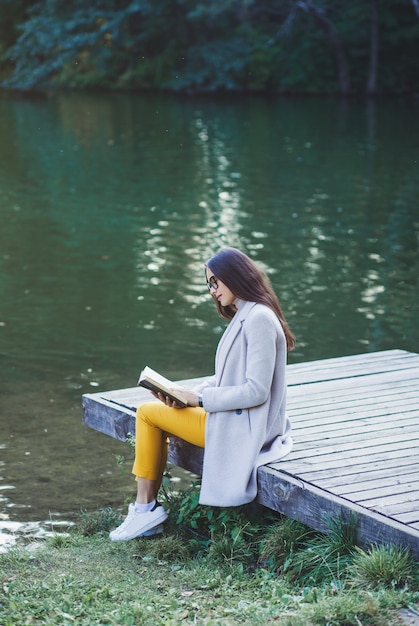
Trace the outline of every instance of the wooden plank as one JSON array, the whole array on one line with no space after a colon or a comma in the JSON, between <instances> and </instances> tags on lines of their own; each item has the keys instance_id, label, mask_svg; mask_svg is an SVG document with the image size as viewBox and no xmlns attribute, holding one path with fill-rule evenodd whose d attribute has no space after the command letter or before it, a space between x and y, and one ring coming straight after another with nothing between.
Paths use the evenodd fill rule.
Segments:
<instances>
[{"instance_id":1,"label":"wooden plank","mask_svg":"<svg viewBox=\"0 0 419 626\"><path fill-rule=\"evenodd\" d=\"M381 472L389 472L394 473L399 467L410 466L416 467L418 458L415 449L414 454L409 456L398 457L391 459L383 459L379 458L371 463L369 458L358 459L351 463L345 463L344 466L340 466L341 473L338 477L336 474L336 467L331 467L319 468L316 470L304 472L305 480L310 481L310 479L316 477L316 480L337 480L336 485L341 480L346 480L346 475L366 474L370 472L379 474Z\"/></svg>"},{"instance_id":2,"label":"wooden plank","mask_svg":"<svg viewBox=\"0 0 419 626\"><path fill-rule=\"evenodd\" d=\"M128 433L133 433L135 429L135 413L127 408L122 408L102 397L97 394L84 394L82 399L83 405L83 422L90 427L102 433L110 436L121 441L125 441Z\"/></svg>"},{"instance_id":3,"label":"wooden plank","mask_svg":"<svg viewBox=\"0 0 419 626\"><path fill-rule=\"evenodd\" d=\"M400 363L415 362L418 358L418 354L402 350L383 350L385 351L369 352L359 354L336 357L303 362L295 364L288 365L288 372L292 374L296 373L303 374L314 371L324 371L329 372L333 370L341 370L350 367L363 368L363 370L369 368L375 371L384 363L390 363L393 367Z\"/></svg>"},{"instance_id":4,"label":"wooden plank","mask_svg":"<svg viewBox=\"0 0 419 626\"><path fill-rule=\"evenodd\" d=\"M416 369L407 371L408 373L404 370L401 374L396 372L391 375L387 375L381 374L379 379L375 379L375 384L371 384L371 380L367 379L357 380L356 386L352 379L336 381L324 383L313 383L312 385L302 387L302 393L298 393L298 387L293 387L288 393L288 404L292 406L301 404L301 409L309 411L314 407L321 407L325 404L346 404L347 401L354 400L361 397L366 399L371 397L371 402L378 397L383 399L387 396L398 396L409 392L416 393L419 386ZM322 394L319 395L318 388L314 389L314 385L322 385ZM304 397L304 403L301 403L301 397ZM391 380L387 380L390 376Z\"/></svg>"},{"instance_id":5,"label":"wooden plank","mask_svg":"<svg viewBox=\"0 0 419 626\"><path fill-rule=\"evenodd\" d=\"M413 523L419 522L419 505L418 507L409 512L401 513L395 515L393 511L392 513L392 517L405 524L410 525Z\"/></svg>"},{"instance_id":6,"label":"wooden plank","mask_svg":"<svg viewBox=\"0 0 419 626\"><path fill-rule=\"evenodd\" d=\"M291 406L295 398L299 403L304 397L304 405L312 398L319 397L323 394L327 399L327 394L335 392L337 390L348 392L355 392L359 393L368 388L384 389L389 385L394 388L399 383L409 382L413 385L418 386L419 366L408 369L377 373L371 373L367 376L355 378L353 377L334 379L322 381L314 380L308 385L306 381L302 379L300 383L296 382L294 386L289 386L287 396Z\"/></svg>"},{"instance_id":7,"label":"wooden plank","mask_svg":"<svg viewBox=\"0 0 419 626\"><path fill-rule=\"evenodd\" d=\"M366 482L343 485L338 488L334 487L330 487L326 484L317 482L313 483L321 488L332 492L341 497L358 502L370 500L384 497L389 494L393 494L399 496L399 502L403 500L403 494L410 492L419 493L419 484L417 480L409 481L409 476L400 476L400 480L396 483L383 484L367 483Z\"/></svg>"},{"instance_id":8,"label":"wooden plank","mask_svg":"<svg viewBox=\"0 0 419 626\"><path fill-rule=\"evenodd\" d=\"M331 454L322 456L314 456L309 459L302 454L299 458L295 458L297 451L294 450L286 461L286 466L285 470L289 473L301 475L306 472L333 468L335 472L349 463L361 463L365 462L365 455L363 451L356 455L349 452L340 455L335 452ZM392 450L385 450L377 449L372 453L370 449L367 456L370 457L370 462L392 460L400 458L400 451L398 447ZM413 459L417 459L417 446L416 442L412 442L411 449L405 449L405 454ZM276 463L271 465L275 467Z\"/></svg>"},{"instance_id":9,"label":"wooden plank","mask_svg":"<svg viewBox=\"0 0 419 626\"><path fill-rule=\"evenodd\" d=\"M385 516L320 489L314 485L301 480L296 477L284 475L279 471L266 466L259 469L259 482L258 501L268 507L319 530L327 530L325 523L326 516L348 520L351 512L358 516L358 531L357 538L360 545L377 544L393 544L409 546L413 554L419 556L419 534L417 530Z\"/></svg>"},{"instance_id":10,"label":"wooden plank","mask_svg":"<svg viewBox=\"0 0 419 626\"><path fill-rule=\"evenodd\" d=\"M385 464L381 469L372 469L367 465L354 466L350 469L345 467L340 469L340 473L337 477L336 473L329 470L327 476L322 475L321 472L313 473L305 475L304 479L308 481L312 478L315 478L316 484L324 488L335 490L341 486L346 485L350 482L358 486L365 482L370 481L379 484L386 480L397 481L400 476L404 479L411 475L419 473L419 464L412 462L412 457L395 460L390 467L390 462ZM413 457L414 461L417 458Z\"/></svg>"},{"instance_id":11,"label":"wooden plank","mask_svg":"<svg viewBox=\"0 0 419 626\"><path fill-rule=\"evenodd\" d=\"M348 441L348 438L339 443L329 442L325 440L304 446L297 441L291 457L293 460L303 457L307 460L311 460L316 457L321 457L333 454L346 454L346 458L359 455L361 452L366 455L370 454L391 452L395 450L401 451L402 449L417 448L419 443L418 435L413 438L414 433L405 432L401 433L395 433L392 437L388 435L378 437L373 440L365 440L354 435L353 439L357 444L355 449L352 441Z\"/></svg>"},{"instance_id":12,"label":"wooden plank","mask_svg":"<svg viewBox=\"0 0 419 626\"><path fill-rule=\"evenodd\" d=\"M312 473L312 481L315 482L315 473L323 471L332 471L336 473L342 468L348 465L356 466L356 464L362 465L365 461L365 455L352 456L349 452L344 455L333 454L326 457L314 457L307 461L304 456L295 460L293 457L294 450L290 456L283 460L281 465L286 473L298 475L306 481L305 474ZM375 454L369 454L368 457L372 464L382 462L384 463L388 461L393 462L400 458L400 450L397 449L384 452L377 450ZM410 450L405 450L404 455L413 461L417 460L418 454L417 446L414 442ZM271 463L272 468L278 468L278 463Z\"/></svg>"},{"instance_id":13,"label":"wooden plank","mask_svg":"<svg viewBox=\"0 0 419 626\"><path fill-rule=\"evenodd\" d=\"M380 510L380 512L382 507L384 507L389 511L393 505L398 505L401 500L407 502L416 500L417 496L417 492L413 491L404 493L394 493L394 491L389 490L387 495L383 495L378 498L369 498L365 500L361 498L357 501L360 505L364 506L369 509Z\"/></svg>"},{"instance_id":14,"label":"wooden plank","mask_svg":"<svg viewBox=\"0 0 419 626\"><path fill-rule=\"evenodd\" d=\"M417 471L411 474L400 474L381 479L360 481L359 475L356 481L352 481L348 483L333 487L333 492L337 494L357 501L361 498L367 498L369 493L373 493L379 498L381 490L391 488L398 493L402 493L406 490L407 486L415 485L415 489L419 492L419 475ZM329 490L330 486L322 483L322 487Z\"/></svg>"},{"instance_id":15,"label":"wooden plank","mask_svg":"<svg viewBox=\"0 0 419 626\"><path fill-rule=\"evenodd\" d=\"M359 419L363 419L374 416L371 411L375 412L378 415L396 413L403 411L407 412L418 409L419 383L418 388L409 394L401 394L395 389L396 394L393 400L382 398L381 394L377 391L377 397L372 396L371 398L365 395L359 389L356 401L351 398L344 396L341 389L341 400L337 401L333 399L329 400L322 389L318 390L320 397L317 405L308 406L303 396L299 398L299 402L288 402L288 412L296 428L301 428L310 425L314 415L319 421L319 423L330 423L335 418L347 419L359 413Z\"/></svg>"},{"instance_id":16,"label":"wooden plank","mask_svg":"<svg viewBox=\"0 0 419 626\"><path fill-rule=\"evenodd\" d=\"M340 401L330 400L322 393L323 398L318 398L318 404L309 406L305 402L303 407L298 404L290 403L288 409L289 413L298 415L297 423L299 427L309 424L314 413L319 421L319 424L324 423L329 423L337 416L346 417L344 416L359 415L358 419L369 418L378 415L394 412L406 411L418 409L418 404L419 384L417 389L413 389L411 392L403 394L396 390L392 397L387 397L379 392L369 397L358 392L356 398L349 398L340 394Z\"/></svg>"},{"instance_id":17,"label":"wooden plank","mask_svg":"<svg viewBox=\"0 0 419 626\"><path fill-rule=\"evenodd\" d=\"M419 511L419 494L416 494L417 499L413 500L406 501L400 502L391 506L392 516L396 516L403 513L415 511L415 512Z\"/></svg>"},{"instance_id":18,"label":"wooden plank","mask_svg":"<svg viewBox=\"0 0 419 626\"><path fill-rule=\"evenodd\" d=\"M320 454L326 454L330 452L347 452L352 450L354 457L363 449L369 447L373 453L375 448L379 448L383 451L393 449L397 446L401 451L404 446L405 442L410 446L419 446L419 438L417 434L417 426L411 425L400 430L394 430L393 432L389 429L381 431L380 436L374 439L374 430L367 432L363 432L358 435L348 433L344 436L327 436L323 433L319 435L319 440L314 437L306 438L303 442L298 441L298 449L296 444L295 454L297 455L300 450L304 452L313 453L320 447Z\"/></svg>"},{"instance_id":19,"label":"wooden plank","mask_svg":"<svg viewBox=\"0 0 419 626\"><path fill-rule=\"evenodd\" d=\"M320 396L318 387L315 393L310 392L311 387L304 387L305 394L296 394L293 387L293 393L288 393L288 402L289 406L299 406L303 412L311 412L314 408L318 409L330 405L342 404L344 407L348 401L353 402L359 401L363 405L362 399L368 400L372 403L378 399L396 399L410 393L414 395L418 392L419 384L416 377L412 376L410 380L404 378L397 380L392 379L390 387L389 382L384 379L376 380L374 385L370 380L369 384L354 386L353 381L351 385L347 387L344 379L338 382L330 383L312 383L322 387L322 392ZM304 397L304 404L300 401Z\"/></svg>"},{"instance_id":20,"label":"wooden plank","mask_svg":"<svg viewBox=\"0 0 419 626\"><path fill-rule=\"evenodd\" d=\"M413 353L409 353L398 355L392 355L381 353L381 357L370 358L366 357L353 360L346 357L321 361L317 361L309 362L299 367L291 365L287 370L287 378L289 386L326 381L336 380L342 378L359 378L374 373L394 372L414 368L419 366L419 357Z\"/></svg>"},{"instance_id":21,"label":"wooden plank","mask_svg":"<svg viewBox=\"0 0 419 626\"><path fill-rule=\"evenodd\" d=\"M374 415L371 419L362 417L361 419L343 419L337 422L333 420L328 425L320 422L317 431L314 418L310 426L293 428L294 439L302 446L306 446L312 442L317 441L332 441L336 439L341 440L357 436L364 438L373 435L378 432L384 437L392 432L400 434L418 428L419 414L419 410L391 414Z\"/></svg>"},{"instance_id":22,"label":"wooden plank","mask_svg":"<svg viewBox=\"0 0 419 626\"><path fill-rule=\"evenodd\" d=\"M335 427L359 426L371 424L378 424L386 426L394 416L397 420L402 419L407 420L418 416L419 412L419 406L413 397L405 400L401 399L399 403L373 403L364 407L362 403L358 405L354 405L348 400L346 404L342 406L334 405L327 405L320 409L312 408L310 412L307 412L301 415L297 407L289 407L288 414L292 423L294 432L302 433L316 427ZM417 395L419 398L419 388Z\"/></svg>"},{"instance_id":23,"label":"wooden plank","mask_svg":"<svg viewBox=\"0 0 419 626\"><path fill-rule=\"evenodd\" d=\"M295 430L306 431L309 427L334 425L338 426L342 424L344 428L347 421L350 424L354 422L361 424L363 423L368 424L377 417L385 419L380 420L385 424L392 415L397 415L404 414L406 419L413 417L419 413L419 406L412 398L405 401L402 398L399 403L371 403L365 407L361 404L352 405L349 399L345 405L327 405L320 409L313 408L303 414L299 414L298 407L290 407L288 413L293 424ZM375 421L379 424L379 419Z\"/></svg>"},{"instance_id":24,"label":"wooden plank","mask_svg":"<svg viewBox=\"0 0 419 626\"><path fill-rule=\"evenodd\" d=\"M404 482L401 481L396 484L392 484L381 486L370 485L370 487L365 489L354 489L352 485L345 488L334 489L333 492L341 496L354 501L367 503L369 501L387 497L389 495L396 495L400 500L399 496L412 493L419 493L419 481L412 480Z\"/></svg>"},{"instance_id":25,"label":"wooden plank","mask_svg":"<svg viewBox=\"0 0 419 626\"><path fill-rule=\"evenodd\" d=\"M367 435L374 435L379 430L383 437L396 431L405 432L417 432L418 428L419 409L406 413L392 414L390 417L384 414L375 416L370 419L364 418L338 422L333 421L329 424L320 423L317 430L315 423L309 427L298 429L294 429L294 436L297 436L299 443L304 444L321 439L329 442L357 437L365 437ZM357 434L353 434L355 430Z\"/></svg>"},{"instance_id":26,"label":"wooden plank","mask_svg":"<svg viewBox=\"0 0 419 626\"><path fill-rule=\"evenodd\" d=\"M318 454L310 456L310 450L300 452L303 455L297 459L298 463L289 460L289 465L287 465L287 471L292 471L292 473L302 473L309 467L315 465L316 469L324 469L326 462L337 469L354 460L364 461L366 456L371 456L372 461L383 459L393 459L401 455L401 451L397 441L393 446L366 447L354 450L350 447L340 454L338 450L334 450L329 453L325 447ZM413 457L417 457L418 441L404 441L403 444L407 454ZM297 455L297 450L294 454Z\"/></svg>"}]
</instances>

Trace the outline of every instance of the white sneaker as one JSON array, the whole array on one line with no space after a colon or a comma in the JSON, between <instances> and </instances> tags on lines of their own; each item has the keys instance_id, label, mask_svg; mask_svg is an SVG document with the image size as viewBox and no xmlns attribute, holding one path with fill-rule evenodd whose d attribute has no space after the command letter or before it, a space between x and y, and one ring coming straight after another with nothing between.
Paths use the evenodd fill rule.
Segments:
<instances>
[{"instance_id":1,"label":"white sneaker","mask_svg":"<svg viewBox=\"0 0 419 626\"><path fill-rule=\"evenodd\" d=\"M144 537L148 537L153 536L160 534L162 534L164 531L164 524L159 524L158 526L154 527L149 530L145 532L140 536Z\"/></svg>"},{"instance_id":2,"label":"white sneaker","mask_svg":"<svg viewBox=\"0 0 419 626\"><path fill-rule=\"evenodd\" d=\"M156 502L154 508L150 511L146 513L139 513L135 511L135 503L129 504L128 514L124 522L110 533L109 538L113 541L124 541L143 536L149 536L161 533L163 531L162 524L167 518L168 514L160 504Z\"/></svg>"}]
</instances>

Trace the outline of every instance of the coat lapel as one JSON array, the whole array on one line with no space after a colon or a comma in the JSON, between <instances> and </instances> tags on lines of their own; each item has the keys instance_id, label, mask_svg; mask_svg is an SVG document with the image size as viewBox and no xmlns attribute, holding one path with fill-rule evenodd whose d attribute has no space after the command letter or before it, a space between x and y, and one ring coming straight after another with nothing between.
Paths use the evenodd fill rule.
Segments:
<instances>
[{"instance_id":1,"label":"coat lapel","mask_svg":"<svg viewBox=\"0 0 419 626\"><path fill-rule=\"evenodd\" d=\"M243 322L246 318L249 312L256 304L252 302L244 302L238 309L234 317L230 323L219 343L216 356L216 367L217 385L220 382L231 347L237 336L241 331Z\"/></svg>"}]
</instances>

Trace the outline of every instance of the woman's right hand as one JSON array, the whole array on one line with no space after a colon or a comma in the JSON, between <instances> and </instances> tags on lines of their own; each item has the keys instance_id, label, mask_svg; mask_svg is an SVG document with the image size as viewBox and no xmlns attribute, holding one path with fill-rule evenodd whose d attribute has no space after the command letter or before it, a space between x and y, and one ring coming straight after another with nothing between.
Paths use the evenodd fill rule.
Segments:
<instances>
[{"instance_id":1,"label":"woman's right hand","mask_svg":"<svg viewBox=\"0 0 419 626\"><path fill-rule=\"evenodd\" d=\"M166 396L160 392L156 393L158 392L151 391L152 395L157 399L164 403L167 406L171 408L178 408L176 409L185 408L180 406L168 396Z\"/></svg>"}]
</instances>

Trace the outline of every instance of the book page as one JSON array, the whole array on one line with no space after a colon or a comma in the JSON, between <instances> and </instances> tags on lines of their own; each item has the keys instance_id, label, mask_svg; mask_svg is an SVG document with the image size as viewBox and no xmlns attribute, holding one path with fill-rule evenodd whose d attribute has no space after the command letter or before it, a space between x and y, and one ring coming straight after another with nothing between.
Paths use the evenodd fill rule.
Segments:
<instances>
[{"instance_id":1,"label":"book page","mask_svg":"<svg viewBox=\"0 0 419 626\"><path fill-rule=\"evenodd\" d=\"M184 407L188 406L187 400L180 394L175 391L181 388L168 379L154 371L153 369L147 366L142 370L137 384L155 392L160 392L168 396L178 404L179 406Z\"/></svg>"}]
</instances>

